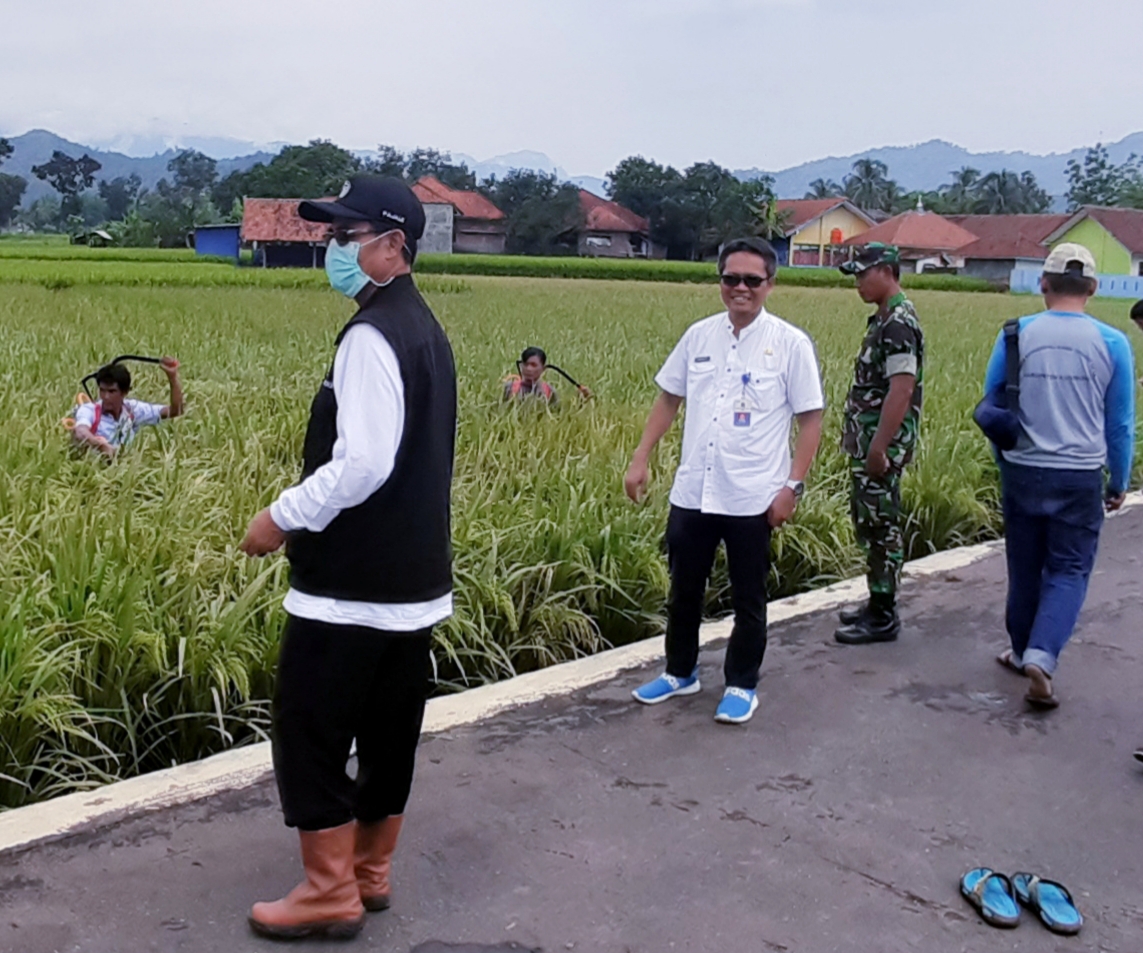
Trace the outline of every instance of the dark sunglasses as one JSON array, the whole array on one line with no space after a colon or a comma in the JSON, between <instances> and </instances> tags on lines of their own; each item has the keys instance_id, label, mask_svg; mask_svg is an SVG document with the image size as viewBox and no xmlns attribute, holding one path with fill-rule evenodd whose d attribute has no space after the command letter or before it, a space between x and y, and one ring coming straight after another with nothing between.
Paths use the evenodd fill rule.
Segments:
<instances>
[{"instance_id":1,"label":"dark sunglasses","mask_svg":"<svg viewBox=\"0 0 1143 953\"><path fill-rule=\"evenodd\" d=\"M769 280L769 276L761 276L754 274L741 275L737 274L722 274L720 277L721 284L727 288L734 288L743 283L749 289L756 290Z\"/></svg>"}]
</instances>

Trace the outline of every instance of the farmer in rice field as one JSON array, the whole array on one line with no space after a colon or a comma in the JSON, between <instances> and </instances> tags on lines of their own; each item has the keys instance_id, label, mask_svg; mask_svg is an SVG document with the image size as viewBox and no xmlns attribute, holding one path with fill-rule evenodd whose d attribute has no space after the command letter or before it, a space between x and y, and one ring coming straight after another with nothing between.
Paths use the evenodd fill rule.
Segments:
<instances>
[{"instance_id":1,"label":"farmer in rice field","mask_svg":"<svg viewBox=\"0 0 1143 953\"><path fill-rule=\"evenodd\" d=\"M76 407L72 437L77 445L89 447L113 459L121 448L131 442L140 429L147 426L156 426L163 420L178 417L184 412L184 400L179 373L179 362L171 357L163 357L158 364L169 380L170 403L165 406L128 398L133 383L129 369L123 363L112 363L101 368L94 374L99 393L99 400L92 402L87 400Z\"/></svg>"},{"instance_id":2,"label":"farmer in rice field","mask_svg":"<svg viewBox=\"0 0 1143 953\"><path fill-rule=\"evenodd\" d=\"M667 432L686 400L681 459L672 485L666 534L671 585L667 609L666 672L634 692L636 700L650 705L699 691L699 631L707 582L720 542L725 542L735 620L724 663L725 691L714 716L719 723L747 723L758 706L756 689L767 641L766 606L771 532L793 517L820 440L824 400L814 345L808 335L765 310L764 304L774 286L778 260L772 246L759 238L743 238L725 244L718 263L724 311L690 325L655 378L660 390L624 480L627 495L637 502L648 484L650 452ZM797 436L792 457L790 450L791 421L797 419Z\"/></svg>"},{"instance_id":3,"label":"farmer in rice field","mask_svg":"<svg viewBox=\"0 0 1143 953\"><path fill-rule=\"evenodd\" d=\"M1020 438L1012 449L999 451L1008 581L1005 621L1010 644L997 661L1030 680L1024 699L1033 708L1050 709L1059 705L1052 683L1059 657L1071 636L1084 601L1105 513L1121 508L1129 485L1134 455L1135 383L1131 345L1126 335L1086 314L1087 301L1098 290L1096 263L1090 250L1077 243L1061 243L1051 250L1044 263L1041 284L1046 310L1018 320ZM1002 332L997 338L986 372L985 393L993 393L1006 382L1007 341Z\"/></svg>"},{"instance_id":4,"label":"farmer in rice field","mask_svg":"<svg viewBox=\"0 0 1143 953\"><path fill-rule=\"evenodd\" d=\"M273 762L286 824L299 830L305 880L282 900L254 905L249 922L257 933L279 938L355 935L363 925L365 910L383 910L390 904L390 870L409 794L429 681L432 628L452 613L450 498L456 423L456 374L449 340L415 286L411 271L425 223L424 209L408 187L398 179L364 175L352 177L335 201L300 203L303 219L331 223L325 265L332 287L355 301L358 309L336 339L334 360L313 401L303 452L302 479L252 520L241 548L252 557L274 552L285 543L291 571L273 711ZM358 764L355 780L345 767L355 738Z\"/></svg>"},{"instance_id":5,"label":"farmer in rice field","mask_svg":"<svg viewBox=\"0 0 1143 953\"><path fill-rule=\"evenodd\" d=\"M504 402L538 399L546 402L553 407L557 405L559 400L558 395L554 388L542 378L548 368L547 355L542 348L531 346L523 351L517 365L519 373L507 379L504 384L503 397ZM552 369L567 379L573 385L584 400L588 400L593 396L589 388L573 380L565 371L553 365Z\"/></svg>"},{"instance_id":6,"label":"farmer in rice field","mask_svg":"<svg viewBox=\"0 0 1143 953\"><path fill-rule=\"evenodd\" d=\"M850 492L851 514L858 544L867 558L868 603L840 612L842 624L834 634L838 643L853 644L894 641L900 632L896 595L905 554L900 505L900 477L912 458L917 441L922 409L924 351L923 335L914 306L901 290L898 248L872 242L839 269L856 277L858 294L865 303L877 305L877 311L867 319L867 329L855 362L854 379L846 400L841 447L850 459Z\"/></svg>"}]
</instances>

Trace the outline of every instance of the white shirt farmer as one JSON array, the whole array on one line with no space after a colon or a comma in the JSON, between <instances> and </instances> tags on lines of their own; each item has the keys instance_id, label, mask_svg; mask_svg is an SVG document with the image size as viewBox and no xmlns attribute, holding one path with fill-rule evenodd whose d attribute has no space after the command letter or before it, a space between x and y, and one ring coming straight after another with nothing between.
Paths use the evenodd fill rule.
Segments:
<instances>
[{"instance_id":1,"label":"white shirt farmer","mask_svg":"<svg viewBox=\"0 0 1143 953\"><path fill-rule=\"evenodd\" d=\"M654 379L662 390L686 400L682 451L669 501L676 506L718 515L755 516L765 512L789 478L791 463L790 436L793 415L824 408L824 399L814 344L806 333L764 310L735 337L728 313L722 312L699 321L689 327Z\"/></svg>"},{"instance_id":2,"label":"white shirt farmer","mask_svg":"<svg viewBox=\"0 0 1143 953\"><path fill-rule=\"evenodd\" d=\"M102 401L86 402L78 406L74 415L76 426L87 426L95 436L101 437L114 446L119 447L130 443L140 428L147 426L156 426L162 422L161 413L165 405L149 403L125 397L123 407L118 420L102 409Z\"/></svg>"}]
</instances>

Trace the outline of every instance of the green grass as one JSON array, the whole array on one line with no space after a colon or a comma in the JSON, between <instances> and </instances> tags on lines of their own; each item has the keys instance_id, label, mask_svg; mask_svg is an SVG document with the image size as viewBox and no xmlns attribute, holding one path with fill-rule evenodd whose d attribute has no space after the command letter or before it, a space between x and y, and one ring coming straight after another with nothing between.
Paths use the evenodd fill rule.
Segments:
<instances>
[{"instance_id":1,"label":"green grass","mask_svg":"<svg viewBox=\"0 0 1143 953\"><path fill-rule=\"evenodd\" d=\"M418 268L423 273L512 277L553 277L587 279L709 283L717 282L717 271L714 262L690 262L657 260L566 257L538 257L503 255L454 254L450 255L424 255L419 259ZM854 280L831 268L786 267L779 270L778 281L780 285L804 287L852 287ZM951 275L905 275L905 286L914 289L992 292L996 288L984 280Z\"/></svg>"},{"instance_id":2,"label":"green grass","mask_svg":"<svg viewBox=\"0 0 1143 953\"><path fill-rule=\"evenodd\" d=\"M50 287L90 284L193 286L245 284L279 287L320 287L326 282L322 270L236 268L230 259L197 255L193 250L146 248L91 248L63 243L0 243L0 282L38 283ZM716 266L711 262L690 262L626 259L459 254L455 255L422 254L417 261L420 274L620 280L707 284L717 282ZM852 288L854 279L841 275L835 268L781 268L778 281L783 286ZM903 284L910 289L992 292L996 288L984 280L951 275L905 275ZM192 271L178 266L187 264L200 266ZM167 268L141 267L166 264Z\"/></svg>"},{"instance_id":3,"label":"green grass","mask_svg":"<svg viewBox=\"0 0 1143 953\"><path fill-rule=\"evenodd\" d=\"M307 410L350 305L312 278L294 288L194 281L219 265L0 261L0 283L19 268L62 265L91 270L94 280L53 288L19 279L0 293L0 543L0 804L14 805L169 765L264 737L285 584L283 559L248 561L236 548L249 518L296 478ZM437 630L433 654L442 691L458 689L659 633L667 581L662 549L670 476L678 451L678 428L663 442L647 502L632 505L622 493L622 476L655 392L652 376L687 324L720 308L715 288L693 284L429 276L421 280L457 351L461 416L455 489L456 615ZM969 420L992 339L1003 320L1034 305L1004 296L919 291L914 296L926 330L929 359L922 450L904 485L910 555L994 537L998 530L995 474L984 442ZM839 412L866 310L851 290L780 287L771 298L772 310L808 330L817 341L829 402L824 444L796 523L775 536L773 593L787 594L853 574L861 568L847 514L845 462L836 448ZM188 416L146 433L113 465L69 452L59 420L69 409L80 378L114 353L173 353L183 362ZM591 387L598 397L582 406L565 385L559 411L501 405L501 381L522 348L532 343ZM187 284L102 281L98 270L182 269ZM164 400L162 374L144 367L137 373L136 396ZM1096 302L1095 311L1126 328L1127 303ZM710 611L724 611L725 571L718 567ZM228 274L280 274L230 268Z\"/></svg>"}]
</instances>

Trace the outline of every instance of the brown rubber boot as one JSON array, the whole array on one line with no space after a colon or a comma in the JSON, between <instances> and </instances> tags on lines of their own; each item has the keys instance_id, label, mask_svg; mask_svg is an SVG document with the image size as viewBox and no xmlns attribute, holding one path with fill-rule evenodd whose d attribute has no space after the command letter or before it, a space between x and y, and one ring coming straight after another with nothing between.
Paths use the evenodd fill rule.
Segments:
<instances>
[{"instance_id":1,"label":"brown rubber boot","mask_svg":"<svg viewBox=\"0 0 1143 953\"><path fill-rule=\"evenodd\" d=\"M335 828L312 832L300 831L301 850L306 879L279 901L254 903L249 918L250 927L258 934L277 939L293 939L305 937L352 938L362 929L365 917L354 874L354 850L356 824L352 822Z\"/></svg>"},{"instance_id":2,"label":"brown rubber boot","mask_svg":"<svg viewBox=\"0 0 1143 953\"><path fill-rule=\"evenodd\" d=\"M371 824L358 823L355 854L355 871L361 899L366 910L373 912L385 910L390 906L391 887L390 882L391 863L403 822L403 815L396 815Z\"/></svg>"}]
</instances>

